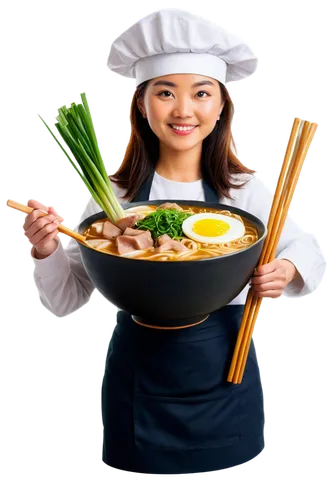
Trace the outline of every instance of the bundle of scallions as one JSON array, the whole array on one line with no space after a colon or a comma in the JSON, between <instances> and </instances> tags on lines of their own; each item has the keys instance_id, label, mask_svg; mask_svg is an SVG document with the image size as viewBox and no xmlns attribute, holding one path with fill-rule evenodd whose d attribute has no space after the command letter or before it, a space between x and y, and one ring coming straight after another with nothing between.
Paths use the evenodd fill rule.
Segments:
<instances>
[{"instance_id":1,"label":"bundle of scallions","mask_svg":"<svg viewBox=\"0 0 333 500\"><path fill-rule=\"evenodd\" d=\"M81 172L75 164L40 115L39 116L72 164L89 190L93 198L105 213L112 223L125 216L124 212L113 191L110 179L109 179L100 153L92 120L85 93L81 93L82 104L78 104L72 103L70 108L63 106L58 109L59 114L56 119L59 121L55 125L63 139L72 152L81 170Z\"/></svg>"}]
</instances>

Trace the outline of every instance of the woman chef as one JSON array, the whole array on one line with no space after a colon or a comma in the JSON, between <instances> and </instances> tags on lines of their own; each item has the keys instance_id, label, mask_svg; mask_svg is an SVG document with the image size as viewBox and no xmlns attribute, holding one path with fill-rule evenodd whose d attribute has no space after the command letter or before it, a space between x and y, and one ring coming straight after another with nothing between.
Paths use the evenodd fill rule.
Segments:
<instances>
[{"instance_id":1,"label":"woman chef","mask_svg":"<svg viewBox=\"0 0 333 500\"><path fill-rule=\"evenodd\" d=\"M264 449L264 414L261 382L253 341L241 384L230 384L226 380L249 286L258 297L303 296L314 291L321 281L325 268L325 261L314 236L304 232L288 217L273 261L258 268L251 281L230 304L213 313L203 323L175 330L159 330L138 324L124 311L117 311L117 322L109 345L102 388L102 413L104 430L103 461L110 466L129 471L148 473L193 473L228 468L251 460ZM119 201L143 201L165 199L181 199L223 203L246 210L267 224L273 196L252 171L242 165L231 150L233 106L225 83L248 77L256 70L257 60L250 48L240 39L212 22L182 10L164 9L142 18L113 42L108 61L108 68L126 77L136 78L136 89L131 108L132 135L121 168L110 178ZM86 303L94 289L83 267L77 242L73 238L65 250L57 234L57 214L51 206L47 217L39 210L48 208L31 199L28 204L35 209L24 221L25 234L33 245L32 256L35 266L34 277L43 305L57 316L66 316ZM91 197L80 221L101 210Z\"/></svg>"}]
</instances>

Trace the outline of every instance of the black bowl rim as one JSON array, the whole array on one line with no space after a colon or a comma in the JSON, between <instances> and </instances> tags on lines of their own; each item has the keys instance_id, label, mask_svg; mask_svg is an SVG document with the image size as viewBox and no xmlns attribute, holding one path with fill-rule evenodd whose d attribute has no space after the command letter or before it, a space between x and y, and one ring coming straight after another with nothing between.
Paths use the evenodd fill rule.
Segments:
<instances>
[{"instance_id":1,"label":"black bowl rim","mask_svg":"<svg viewBox=\"0 0 333 500\"><path fill-rule=\"evenodd\" d=\"M236 255L240 255L241 253L246 252L249 248L253 248L259 244L267 236L267 225L262 222L258 217L240 208L218 203L210 202L206 202L195 200L186 200L163 199L159 200L152 200L133 202L124 202L119 204L125 209L136 206L149 205L159 205L167 202L172 203L176 203L180 205L191 205L191 204L199 206L210 205L216 205L219 209L232 211L235 210L235 213L249 219L249 217L255 219L256 222L264 226L264 233L254 244L241 250L229 254L189 261L158 261L139 259L134 259L126 258L132 262L135 261L149 263L149 265L170 265L174 266L181 265L191 265L195 262L196 263L212 261L223 258L231 258ZM78 244L92 252L97 252L106 256L118 259L124 260L124 257L111 254L105 252L101 252L77 240L76 240ZM78 231L81 235L80 230L81 226L91 218L108 218L104 211L93 214L80 222Z\"/></svg>"}]
</instances>

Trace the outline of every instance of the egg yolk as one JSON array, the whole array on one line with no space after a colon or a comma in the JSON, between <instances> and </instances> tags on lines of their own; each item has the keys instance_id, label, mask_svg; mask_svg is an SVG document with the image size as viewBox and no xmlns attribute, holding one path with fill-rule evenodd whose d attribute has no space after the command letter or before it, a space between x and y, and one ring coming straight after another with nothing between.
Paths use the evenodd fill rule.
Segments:
<instances>
[{"instance_id":1,"label":"egg yolk","mask_svg":"<svg viewBox=\"0 0 333 500\"><path fill-rule=\"evenodd\" d=\"M194 223L192 230L197 234L203 236L211 237L220 236L226 233L230 229L230 225L224 221L215 219L201 219Z\"/></svg>"}]
</instances>

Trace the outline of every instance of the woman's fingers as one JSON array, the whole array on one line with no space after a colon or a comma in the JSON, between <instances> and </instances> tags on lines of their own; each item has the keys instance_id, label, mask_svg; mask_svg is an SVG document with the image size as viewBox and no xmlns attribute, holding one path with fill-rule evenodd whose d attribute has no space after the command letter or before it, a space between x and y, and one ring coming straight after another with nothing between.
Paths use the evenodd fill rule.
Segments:
<instances>
[{"instance_id":1,"label":"woman's fingers","mask_svg":"<svg viewBox=\"0 0 333 500\"><path fill-rule=\"evenodd\" d=\"M41 229L34 233L30 236L26 235L29 239L30 243L35 246L37 245L40 246L40 242L46 237L47 237L47 242L48 242L53 238L51 237L49 238L50 234L57 230L58 226L60 223L60 221L53 221L55 222L45 224ZM39 223L37 221L35 224ZM45 243L44 240L43 243Z\"/></svg>"}]
</instances>

